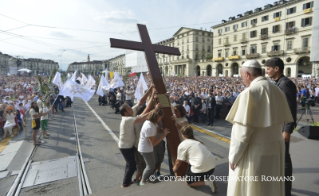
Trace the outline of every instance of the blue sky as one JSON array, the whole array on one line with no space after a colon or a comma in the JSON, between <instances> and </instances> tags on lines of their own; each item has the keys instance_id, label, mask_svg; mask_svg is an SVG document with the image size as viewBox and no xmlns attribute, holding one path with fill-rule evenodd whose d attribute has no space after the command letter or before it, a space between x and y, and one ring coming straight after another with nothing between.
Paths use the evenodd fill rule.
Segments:
<instances>
[{"instance_id":1,"label":"blue sky","mask_svg":"<svg viewBox=\"0 0 319 196\"><path fill-rule=\"evenodd\" d=\"M20 0L0 0L0 52L7 53L14 56L21 56L24 58L36 58L51 59L58 62L64 70L69 64L76 61L79 62L85 61L88 54L90 54L92 60L103 60L111 58L124 53L124 50L110 48L109 43L109 38L114 38L134 40L139 41L139 36L136 27L136 23L146 24L153 42L157 42L171 37L180 27L201 28L209 30L211 26L221 23L222 18L227 20L230 16L236 16L246 11L261 7L274 1L260 0L251 1L221 0L201 0L195 1L183 0L89 0ZM90 30L84 31L74 29Z\"/></svg>"}]
</instances>

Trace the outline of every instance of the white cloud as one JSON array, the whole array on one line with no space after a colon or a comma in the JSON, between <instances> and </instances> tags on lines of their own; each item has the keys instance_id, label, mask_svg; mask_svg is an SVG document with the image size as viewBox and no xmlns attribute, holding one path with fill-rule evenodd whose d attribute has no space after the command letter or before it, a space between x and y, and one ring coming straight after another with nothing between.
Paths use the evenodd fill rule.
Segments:
<instances>
[{"instance_id":1,"label":"white cloud","mask_svg":"<svg viewBox=\"0 0 319 196\"><path fill-rule=\"evenodd\" d=\"M51 32L50 35L54 37L63 38L72 38L73 36L66 34L66 33L54 31L55 32Z\"/></svg>"}]
</instances>

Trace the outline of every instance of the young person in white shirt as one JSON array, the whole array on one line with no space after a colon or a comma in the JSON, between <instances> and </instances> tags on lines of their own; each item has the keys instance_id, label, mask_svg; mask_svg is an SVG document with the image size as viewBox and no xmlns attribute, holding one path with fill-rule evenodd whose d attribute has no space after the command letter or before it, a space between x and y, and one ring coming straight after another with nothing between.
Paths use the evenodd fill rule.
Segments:
<instances>
[{"instance_id":1,"label":"young person in white shirt","mask_svg":"<svg viewBox=\"0 0 319 196\"><path fill-rule=\"evenodd\" d=\"M164 113L162 109L153 109L147 117L146 121L144 123L140 133L140 137L138 146L138 150L142 155L146 163L146 167L143 172L142 179L139 186L143 186L149 178L154 172L155 168L155 159L153 149L153 147L159 144L166 136L169 132L168 129L164 129L163 134L160 138L156 139L157 127L157 123L158 123L162 120Z\"/></svg>"},{"instance_id":2,"label":"young person in white shirt","mask_svg":"<svg viewBox=\"0 0 319 196\"><path fill-rule=\"evenodd\" d=\"M173 168L174 172L176 172L180 166L183 161L189 163L189 164L186 176L187 176L186 181L187 185L191 187L195 187L207 185L210 186L212 192L216 192L217 187L214 181L211 181L210 177L213 173L216 165L215 158L202 142L199 141L194 138L193 130L190 126L186 125L181 128L182 137L184 138L184 141L180 143L178 147L177 158L175 164Z\"/></svg>"},{"instance_id":3,"label":"young person in white shirt","mask_svg":"<svg viewBox=\"0 0 319 196\"><path fill-rule=\"evenodd\" d=\"M49 104L45 102L45 103L42 104L42 107L40 107L39 112L42 113L41 120L41 129L43 134L43 138L48 139L49 139L50 134L48 132L47 134L48 124L48 115L51 109L51 107L49 110L48 106Z\"/></svg>"}]
</instances>

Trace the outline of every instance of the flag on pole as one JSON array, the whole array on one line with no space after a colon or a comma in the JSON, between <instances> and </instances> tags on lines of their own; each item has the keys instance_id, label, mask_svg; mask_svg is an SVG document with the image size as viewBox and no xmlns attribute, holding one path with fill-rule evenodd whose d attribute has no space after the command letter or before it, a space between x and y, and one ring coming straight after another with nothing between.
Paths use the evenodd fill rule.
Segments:
<instances>
[{"instance_id":1,"label":"flag on pole","mask_svg":"<svg viewBox=\"0 0 319 196\"><path fill-rule=\"evenodd\" d=\"M86 83L88 79L86 77L82 72L81 74L82 76L81 81L81 85L85 85L85 83Z\"/></svg>"},{"instance_id":2,"label":"flag on pole","mask_svg":"<svg viewBox=\"0 0 319 196\"><path fill-rule=\"evenodd\" d=\"M116 88L124 86L124 84L121 78L118 73L119 72L115 72L114 75L114 77L109 86L112 88Z\"/></svg>"},{"instance_id":3,"label":"flag on pole","mask_svg":"<svg viewBox=\"0 0 319 196\"><path fill-rule=\"evenodd\" d=\"M88 82L87 80L86 86L89 90L90 89L96 84L96 82L92 76L90 74L88 77Z\"/></svg>"},{"instance_id":4,"label":"flag on pole","mask_svg":"<svg viewBox=\"0 0 319 196\"><path fill-rule=\"evenodd\" d=\"M76 82L77 69L72 76L71 79L71 81Z\"/></svg>"},{"instance_id":5,"label":"flag on pole","mask_svg":"<svg viewBox=\"0 0 319 196\"><path fill-rule=\"evenodd\" d=\"M114 75L114 72L109 72L110 76L110 79L113 79Z\"/></svg>"},{"instance_id":6,"label":"flag on pole","mask_svg":"<svg viewBox=\"0 0 319 196\"><path fill-rule=\"evenodd\" d=\"M78 84L77 83L70 80L67 80L64 85L64 86L60 92L59 91L59 95L68 96L72 99L73 101L74 97L78 97L83 99L83 100L87 102L93 97L95 90L91 90L84 87Z\"/></svg>"},{"instance_id":7,"label":"flag on pole","mask_svg":"<svg viewBox=\"0 0 319 196\"><path fill-rule=\"evenodd\" d=\"M145 92L148 88L143 75L141 72L140 76L137 86L135 93L135 99L136 97L137 101L141 101L140 100L143 96Z\"/></svg>"},{"instance_id":8,"label":"flag on pole","mask_svg":"<svg viewBox=\"0 0 319 196\"><path fill-rule=\"evenodd\" d=\"M63 83L61 79L61 74L58 72L56 72L56 74L52 81L52 83L58 86L58 87L60 91L63 87Z\"/></svg>"},{"instance_id":9,"label":"flag on pole","mask_svg":"<svg viewBox=\"0 0 319 196\"><path fill-rule=\"evenodd\" d=\"M105 77L102 75L100 79L100 82L97 90L96 93L97 94L101 96L105 95L104 94L103 91L104 90L102 89L107 90L109 89L109 85Z\"/></svg>"},{"instance_id":10,"label":"flag on pole","mask_svg":"<svg viewBox=\"0 0 319 196\"><path fill-rule=\"evenodd\" d=\"M136 75L136 72L131 72L128 76L128 77L132 77Z\"/></svg>"}]
</instances>

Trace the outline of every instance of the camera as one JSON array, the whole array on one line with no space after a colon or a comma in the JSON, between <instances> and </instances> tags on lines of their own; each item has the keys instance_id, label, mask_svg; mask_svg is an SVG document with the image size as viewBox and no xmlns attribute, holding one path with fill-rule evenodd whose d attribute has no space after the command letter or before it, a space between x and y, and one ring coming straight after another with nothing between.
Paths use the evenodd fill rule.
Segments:
<instances>
[{"instance_id":1,"label":"camera","mask_svg":"<svg viewBox=\"0 0 319 196\"><path fill-rule=\"evenodd\" d=\"M308 98L303 98L301 102L302 107L305 107L307 104L307 107L311 107L310 106L314 107L315 105L315 100L310 98L306 99Z\"/></svg>"}]
</instances>

